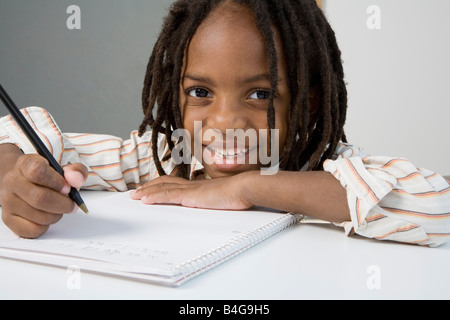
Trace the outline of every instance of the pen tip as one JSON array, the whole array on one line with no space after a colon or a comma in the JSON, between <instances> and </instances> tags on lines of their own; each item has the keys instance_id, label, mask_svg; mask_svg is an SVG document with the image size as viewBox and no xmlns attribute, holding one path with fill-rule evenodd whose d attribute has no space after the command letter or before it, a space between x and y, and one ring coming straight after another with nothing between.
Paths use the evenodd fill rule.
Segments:
<instances>
[{"instance_id":1,"label":"pen tip","mask_svg":"<svg viewBox=\"0 0 450 320\"><path fill-rule=\"evenodd\" d=\"M89 212L85 204L81 204L79 207L85 214L89 214Z\"/></svg>"}]
</instances>

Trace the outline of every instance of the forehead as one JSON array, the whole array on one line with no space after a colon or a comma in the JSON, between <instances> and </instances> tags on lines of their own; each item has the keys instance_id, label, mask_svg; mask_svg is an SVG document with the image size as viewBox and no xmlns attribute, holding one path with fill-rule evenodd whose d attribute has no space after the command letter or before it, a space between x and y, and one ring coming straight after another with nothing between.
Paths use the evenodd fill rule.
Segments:
<instances>
[{"instance_id":1,"label":"forehead","mask_svg":"<svg viewBox=\"0 0 450 320\"><path fill-rule=\"evenodd\" d=\"M191 40L187 52L189 63L198 63L205 64L209 63L216 64L220 62L228 62L236 66L248 65L250 62L261 67L268 67L267 51L263 36L257 27L253 13L246 7L228 2L213 10L211 13L199 27Z\"/></svg>"},{"instance_id":2,"label":"forehead","mask_svg":"<svg viewBox=\"0 0 450 320\"><path fill-rule=\"evenodd\" d=\"M228 32L239 30L240 32L234 34L232 38L237 39L242 39L250 35L258 37L262 42L262 36L256 25L254 15L248 7L228 2L225 2L210 13L206 19L202 22L194 36L193 41L197 40L201 38L205 41L210 41L219 40L219 35L224 36ZM234 39L226 39L230 41Z\"/></svg>"}]
</instances>

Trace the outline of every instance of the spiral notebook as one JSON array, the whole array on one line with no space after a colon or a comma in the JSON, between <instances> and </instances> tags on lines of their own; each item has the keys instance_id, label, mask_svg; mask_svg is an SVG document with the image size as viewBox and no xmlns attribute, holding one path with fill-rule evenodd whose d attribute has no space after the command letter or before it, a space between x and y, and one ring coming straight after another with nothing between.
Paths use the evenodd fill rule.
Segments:
<instances>
[{"instance_id":1,"label":"spiral notebook","mask_svg":"<svg viewBox=\"0 0 450 320\"><path fill-rule=\"evenodd\" d=\"M0 256L37 263L67 268L72 266L86 271L141 280L171 286L178 286L234 257L266 239L300 221L303 216L262 210L230 211L196 209L169 205L147 206L137 201L130 200L128 193L109 194L89 202L90 215L86 216L80 213L65 215L61 221L51 227L47 233L40 238L32 240L19 238L11 233L4 225L0 225Z\"/></svg>"}]
</instances>

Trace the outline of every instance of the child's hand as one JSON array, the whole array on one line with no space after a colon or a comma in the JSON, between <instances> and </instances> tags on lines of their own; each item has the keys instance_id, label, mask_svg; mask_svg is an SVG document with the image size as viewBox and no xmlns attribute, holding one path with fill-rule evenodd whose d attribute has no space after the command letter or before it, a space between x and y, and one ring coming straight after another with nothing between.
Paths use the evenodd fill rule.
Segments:
<instances>
[{"instance_id":1,"label":"child's hand","mask_svg":"<svg viewBox=\"0 0 450 320\"><path fill-rule=\"evenodd\" d=\"M232 177L220 178L209 180L190 181L179 177L165 176L150 181L131 193L131 198L135 200L140 200L146 204L160 204L164 203L177 204L188 207L192 207L212 209L239 210L244 210L253 207L244 197L241 186L243 185L240 180L240 174Z\"/></svg>"},{"instance_id":2,"label":"child's hand","mask_svg":"<svg viewBox=\"0 0 450 320\"><path fill-rule=\"evenodd\" d=\"M38 155L22 155L18 159L14 167L4 175L1 195L2 213L2 218L4 222L13 232L22 237L27 238L37 238L48 230L49 226L59 221L62 217L64 213L70 213L75 212L78 207L75 204L68 196L71 187L80 188L86 179L88 174L85 166L81 164L75 164L64 167L65 179L58 173L54 169L50 167L47 160Z\"/></svg>"}]
</instances>

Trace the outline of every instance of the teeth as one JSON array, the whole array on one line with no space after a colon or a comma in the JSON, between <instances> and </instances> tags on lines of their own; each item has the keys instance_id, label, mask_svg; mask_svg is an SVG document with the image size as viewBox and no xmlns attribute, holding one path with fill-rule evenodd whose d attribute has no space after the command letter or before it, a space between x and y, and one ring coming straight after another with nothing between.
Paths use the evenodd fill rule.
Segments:
<instances>
[{"instance_id":1,"label":"teeth","mask_svg":"<svg viewBox=\"0 0 450 320\"><path fill-rule=\"evenodd\" d=\"M239 149L235 151L231 150L216 149L216 148L208 146L208 150L209 148L212 153L218 154L224 157L235 157L239 155L244 154L248 152L248 149Z\"/></svg>"}]
</instances>

